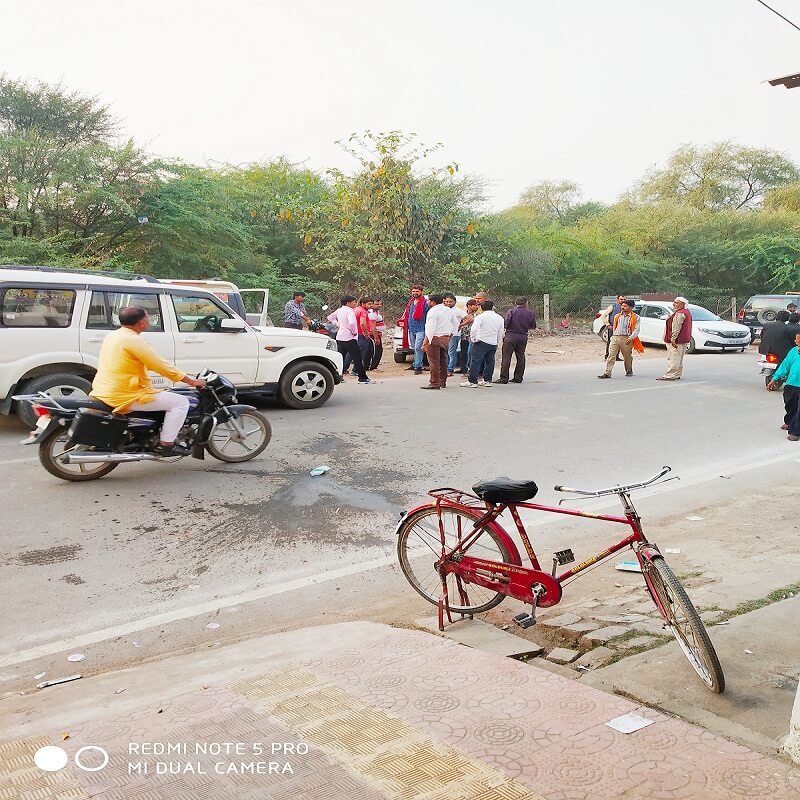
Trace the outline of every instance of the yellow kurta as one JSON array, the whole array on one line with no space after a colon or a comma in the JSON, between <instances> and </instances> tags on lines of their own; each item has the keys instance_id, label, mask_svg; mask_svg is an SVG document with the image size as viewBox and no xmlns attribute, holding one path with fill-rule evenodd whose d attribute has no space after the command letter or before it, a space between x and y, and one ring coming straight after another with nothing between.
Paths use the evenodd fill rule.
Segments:
<instances>
[{"instance_id":1,"label":"yellow kurta","mask_svg":"<svg viewBox=\"0 0 800 800\"><path fill-rule=\"evenodd\" d=\"M182 380L187 375L163 359L147 341L129 328L122 327L106 336L101 347L97 372L89 395L113 407L114 413L124 413L134 403L146 403L152 401L158 392L153 386L147 370L151 370L175 382Z\"/></svg>"}]
</instances>

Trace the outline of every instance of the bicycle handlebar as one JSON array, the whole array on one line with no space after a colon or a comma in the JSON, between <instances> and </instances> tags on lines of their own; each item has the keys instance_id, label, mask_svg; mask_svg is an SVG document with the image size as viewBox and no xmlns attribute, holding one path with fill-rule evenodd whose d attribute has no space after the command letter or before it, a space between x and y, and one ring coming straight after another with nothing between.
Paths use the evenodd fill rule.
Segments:
<instances>
[{"instance_id":1,"label":"bicycle handlebar","mask_svg":"<svg viewBox=\"0 0 800 800\"><path fill-rule=\"evenodd\" d=\"M593 490L584 490L558 485L554 486L555 491L572 493L590 497L597 497L609 494L620 494L645 487L657 481L671 471L671 467L665 465L659 472L643 482L622 486L621 485L605 489Z\"/></svg>"}]
</instances>

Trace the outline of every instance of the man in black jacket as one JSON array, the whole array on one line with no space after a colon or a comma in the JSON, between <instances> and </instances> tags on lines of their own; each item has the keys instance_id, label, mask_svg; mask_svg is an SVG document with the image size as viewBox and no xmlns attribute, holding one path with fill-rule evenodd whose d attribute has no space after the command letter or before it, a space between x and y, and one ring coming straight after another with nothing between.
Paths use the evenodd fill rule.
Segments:
<instances>
[{"instance_id":1,"label":"man in black jacket","mask_svg":"<svg viewBox=\"0 0 800 800\"><path fill-rule=\"evenodd\" d=\"M798 326L787 324L791 316L788 311L779 311L776 315L776 321L764 324L758 349L759 354L764 355L773 354L777 356L777 365L782 361L794 345L794 337Z\"/></svg>"}]
</instances>

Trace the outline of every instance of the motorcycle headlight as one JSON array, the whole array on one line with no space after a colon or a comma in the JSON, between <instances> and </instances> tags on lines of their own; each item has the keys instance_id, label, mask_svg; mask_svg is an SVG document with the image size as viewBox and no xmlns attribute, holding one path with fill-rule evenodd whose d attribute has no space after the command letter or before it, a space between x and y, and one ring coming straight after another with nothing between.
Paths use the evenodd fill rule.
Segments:
<instances>
[{"instance_id":1,"label":"motorcycle headlight","mask_svg":"<svg viewBox=\"0 0 800 800\"><path fill-rule=\"evenodd\" d=\"M334 340L329 338L327 342L326 343L326 349L339 352L338 351L338 347L335 341Z\"/></svg>"}]
</instances>

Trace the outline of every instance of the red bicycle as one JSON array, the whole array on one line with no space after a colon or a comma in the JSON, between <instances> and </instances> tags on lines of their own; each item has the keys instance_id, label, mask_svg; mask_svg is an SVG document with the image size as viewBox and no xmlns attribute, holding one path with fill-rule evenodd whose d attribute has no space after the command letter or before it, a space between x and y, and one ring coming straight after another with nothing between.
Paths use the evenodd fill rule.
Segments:
<instances>
[{"instance_id":1,"label":"red bicycle","mask_svg":"<svg viewBox=\"0 0 800 800\"><path fill-rule=\"evenodd\" d=\"M440 488L428 492L435 502L418 506L405 514L398 527L398 558L405 577L422 597L438 606L440 631L444 629L444 617L453 622L451 612L468 617L497 606L507 595L531 605L531 611L517 615L514 620L524 628L536 623L536 609L554 606L561 600L565 582L628 546L634 551L650 594L667 628L674 636L693 668L712 692L721 693L725 685L723 672L707 631L680 581L669 567L656 544L648 541L629 493L658 482L672 470L666 465L658 474L640 483L597 490L581 490L555 485L554 490L592 498L616 494L624 509L624 517L585 512L527 502L539 491L534 482L500 478L474 485L472 493L452 488ZM555 552L551 573L542 569L520 517L519 508L523 508L628 525L632 532L615 544L558 575L557 568L576 561L571 549ZM498 520L501 514L508 509L532 566L524 566L515 542Z\"/></svg>"}]
</instances>

